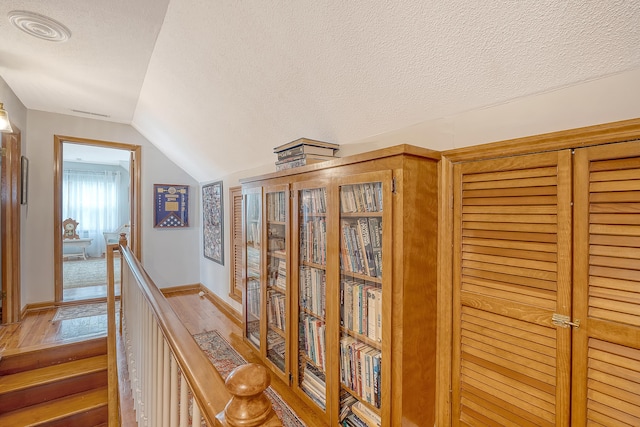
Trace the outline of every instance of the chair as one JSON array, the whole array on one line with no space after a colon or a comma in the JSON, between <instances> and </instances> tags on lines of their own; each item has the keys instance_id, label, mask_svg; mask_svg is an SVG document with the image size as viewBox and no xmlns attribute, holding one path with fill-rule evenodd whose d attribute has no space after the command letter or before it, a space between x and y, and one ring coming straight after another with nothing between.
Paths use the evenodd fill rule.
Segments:
<instances>
[{"instance_id":1,"label":"chair","mask_svg":"<svg viewBox=\"0 0 640 427\"><path fill-rule=\"evenodd\" d=\"M116 244L119 242L120 236L122 233L126 234L127 239L129 239L130 226L131 225L127 223L122 225L115 230L111 232L103 232L104 239L107 245L112 244Z\"/></svg>"}]
</instances>

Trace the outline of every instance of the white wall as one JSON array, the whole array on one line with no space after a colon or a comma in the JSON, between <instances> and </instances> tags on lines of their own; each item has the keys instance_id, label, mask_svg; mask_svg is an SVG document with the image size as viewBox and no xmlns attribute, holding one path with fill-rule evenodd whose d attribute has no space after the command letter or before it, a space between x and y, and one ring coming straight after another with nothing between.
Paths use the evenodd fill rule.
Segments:
<instances>
[{"instance_id":1,"label":"white wall","mask_svg":"<svg viewBox=\"0 0 640 427\"><path fill-rule=\"evenodd\" d=\"M24 155L25 147L25 140L27 133L27 110L19 99L15 95L13 91L9 87L4 80L0 76L0 102L4 104L3 107L7 112L14 132L20 131L21 135L21 151ZM21 207L21 223L25 223L24 222L26 208L23 204ZM21 226L20 234L21 238L21 242L23 242L26 234L25 228ZM25 256L24 244L21 244L21 257ZM20 271L24 271L24 267L22 266Z\"/></svg>"},{"instance_id":2,"label":"white wall","mask_svg":"<svg viewBox=\"0 0 640 427\"><path fill-rule=\"evenodd\" d=\"M425 121L403 129L396 130L357 141L338 141L341 145L338 155L342 157L400 144L409 144L440 151L534 135L636 118L640 118L640 68L577 85L513 100L509 102L438 119ZM201 253L201 282L240 312L241 307L228 297L229 277L228 262L222 267L204 258ZM228 240L230 227L227 207L229 202L227 191L229 186L238 185L241 178L275 172L275 154L270 162L255 170L239 172L224 178L225 198L225 260L229 259L230 246Z\"/></svg>"},{"instance_id":3,"label":"white wall","mask_svg":"<svg viewBox=\"0 0 640 427\"><path fill-rule=\"evenodd\" d=\"M339 155L343 156L399 144L410 144L440 151L546 133L636 118L640 118L640 68L627 72L552 91L516 99L509 102L423 122L407 128L369 137L365 139L342 145Z\"/></svg>"},{"instance_id":4,"label":"white wall","mask_svg":"<svg viewBox=\"0 0 640 427\"><path fill-rule=\"evenodd\" d=\"M275 166L268 164L262 167L248 171L243 171L221 178L223 182L224 224L224 266L217 263L204 257L202 249L200 255L201 262L200 267L200 282L206 287L226 302L233 308L241 313L242 309L241 305L229 296L231 273L229 264L231 247L231 230L230 213L231 202L229 198L229 188L240 185L239 180L244 177L259 175L275 171ZM200 239L200 247L203 248L203 237L201 232ZM206 182L200 184L200 195L202 186L210 182ZM203 207L200 205L200 212Z\"/></svg>"},{"instance_id":5,"label":"white wall","mask_svg":"<svg viewBox=\"0 0 640 427\"><path fill-rule=\"evenodd\" d=\"M200 282L240 312L240 306L228 297L229 283L229 187L238 185L240 179L275 171L275 157L260 168L223 177L225 224L225 265L221 266L203 257L201 225L201 186L163 155L129 125L26 110L0 78L0 102L4 102L13 122L21 129L23 137L23 153L30 158L30 185L29 206L23 208L22 272L23 290L23 304L52 300L53 250L52 190L53 168L53 134L143 145L143 264L160 288ZM356 141L341 141L340 157L389 146L406 143L442 151L455 148L640 117L640 69L623 73L477 110L423 122L410 127ZM188 184L192 186L190 194L190 228L177 230L153 230L152 188L154 183Z\"/></svg>"},{"instance_id":6,"label":"white wall","mask_svg":"<svg viewBox=\"0 0 640 427\"><path fill-rule=\"evenodd\" d=\"M53 276L54 272L54 225L53 221L54 135L60 135L138 145L142 146L142 262L149 275L159 287L177 286L199 282L198 267L199 263L198 230L200 223L195 213L198 208L198 185L190 176L172 162L129 125L30 110L28 114L28 138L22 142L26 149L22 152L30 159L29 190L29 203L25 209L22 220L23 237L22 242L22 305L54 300ZM169 230L153 229L153 186L155 184L190 184L190 211L191 223L189 228Z\"/></svg>"}]
</instances>

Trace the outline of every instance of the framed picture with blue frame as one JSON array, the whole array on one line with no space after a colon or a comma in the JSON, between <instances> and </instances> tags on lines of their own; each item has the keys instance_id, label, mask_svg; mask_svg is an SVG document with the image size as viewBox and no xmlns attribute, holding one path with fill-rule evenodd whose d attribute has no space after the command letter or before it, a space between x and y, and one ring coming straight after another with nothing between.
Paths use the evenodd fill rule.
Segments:
<instances>
[{"instance_id":1,"label":"framed picture with blue frame","mask_svg":"<svg viewBox=\"0 0 640 427\"><path fill-rule=\"evenodd\" d=\"M204 256L224 266L224 226L223 203L223 182L219 181L202 186L203 214L203 234Z\"/></svg>"},{"instance_id":2,"label":"framed picture with blue frame","mask_svg":"<svg viewBox=\"0 0 640 427\"><path fill-rule=\"evenodd\" d=\"M189 185L161 184L154 184L154 228L181 228L189 226L189 217L188 213L189 201Z\"/></svg>"}]
</instances>

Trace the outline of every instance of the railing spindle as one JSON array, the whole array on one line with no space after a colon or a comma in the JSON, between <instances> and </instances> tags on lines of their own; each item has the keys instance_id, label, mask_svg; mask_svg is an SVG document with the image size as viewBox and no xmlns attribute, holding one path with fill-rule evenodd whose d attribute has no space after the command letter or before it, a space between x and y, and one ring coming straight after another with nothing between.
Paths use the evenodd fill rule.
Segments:
<instances>
[{"instance_id":1,"label":"railing spindle","mask_svg":"<svg viewBox=\"0 0 640 427\"><path fill-rule=\"evenodd\" d=\"M162 407L162 427L169 427L170 417L170 352L169 347L167 342L163 340L163 391L161 409Z\"/></svg>"},{"instance_id":2,"label":"railing spindle","mask_svg":"<svg viewBox=\"0 0 640 427\"><path fill-rule=\"evenodd\" d=\"M162 369L164 365L164 357L163 344L164 340L162 336L162 331L156 322L156 355L155 360L156 366L156 370L154 374L155 380L155 384L154 389L155 393L154 408L155 406L154 419L155 421L153 425L158 427L162 426L162 390L164 389Z\"/></svg>"},{"instance_id":3,"label":"railing spindle","mask_svg":"<svg viewBox=\"0 0 640 427\"><path fill-rule=\"evenodd\" d=\"M170 427L178 427L179 415L178 387L179 378L178 373L178 367L175 359L172 354L170 357L170 368L171 372L170 374L171 378L170 403L169 405L170 409Z\"/></svg>"},{"instance_id":4,"label":"railing spindle","mask_svg":"<svg viewBox=\"0 0 640 427\"><path fill-rule=\"evenodd\" d=\"M199 407L195 401L195 399L192 399L192 427L201 427L202 419L201 412Z\"/></svg>"},{"instance_id":5,"label":"railing spindle","mask_svg":"<svg viewBox=\"0 0 640 427\"><path fill-rule=\"evenodd\" d=\"M181 372L180 377L180 387L181 391L180 396L180 427L188 427L188 421L189 413L188 406L189 408L188 386L185 378Z\"/></svg>"}]
</instances>

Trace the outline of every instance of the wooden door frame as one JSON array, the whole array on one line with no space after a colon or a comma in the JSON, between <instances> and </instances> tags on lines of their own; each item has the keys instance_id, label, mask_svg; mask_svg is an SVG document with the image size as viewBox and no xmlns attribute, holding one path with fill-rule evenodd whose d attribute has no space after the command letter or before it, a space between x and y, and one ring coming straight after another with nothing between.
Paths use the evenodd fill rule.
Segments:
<instances>
[{"instance_id":1,"label":"wooden door frame","mask_svg":"<svg viewBox=\"0 0 640 427\"><path fill-rule=\"evenodd\" d=\"M58 135L54 135L54 210L53 214L54 224L54 263L55 285L55 302L63 302L62 253L62 235L60 227L62 220L62 189L63 167L63 155L62 144L66 142L105 148L128 150L131 154L130 159L130 218L131 224L128 244L136 257L141 260L141 146L137 145Z\"/></svg>"},{"instance_id":2,"label":"wooden door frame","mask_svg":"<svg viewBox=\"0 0 640 427\"><path fill-rule=\"evenodd\" d=\"M21 188L21 132L13 125L14 133L2 133L2 158L0 191L1 195L1 218L0 222L1 232L2 270L1 274L2 286L2 317L0 323L8 323L19 322L21 315L20 266L21 206L20 194Z\"/></svg>"}]
</instances>

